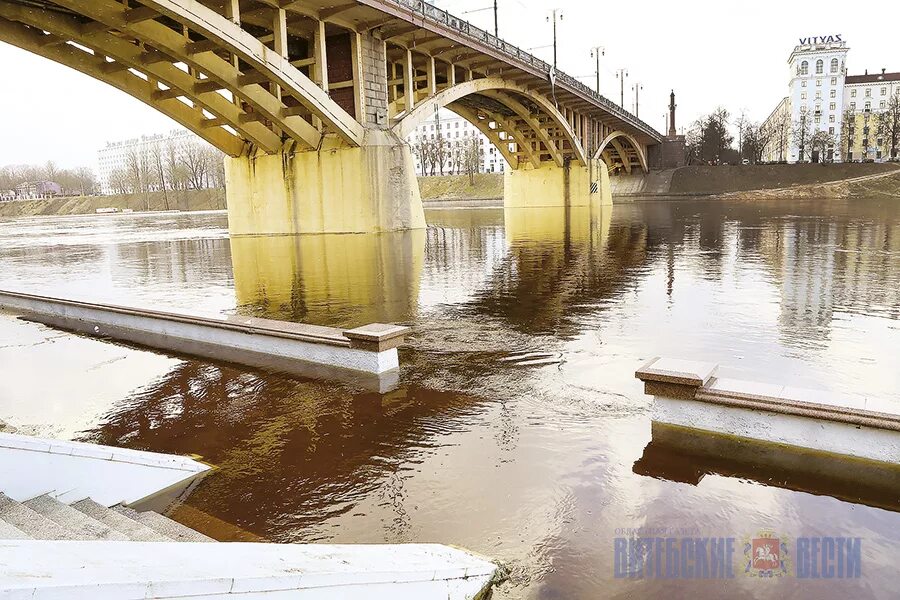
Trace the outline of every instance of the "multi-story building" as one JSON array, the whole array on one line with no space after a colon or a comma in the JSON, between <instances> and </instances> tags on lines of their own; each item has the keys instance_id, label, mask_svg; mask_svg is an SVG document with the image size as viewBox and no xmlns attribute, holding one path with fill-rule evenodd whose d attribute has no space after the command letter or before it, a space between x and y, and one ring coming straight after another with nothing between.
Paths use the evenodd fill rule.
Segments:
<instances>
[{"instance_id":1,"label":"multi-story building","mask_svg":"<svg viewBox=\"0 0 900 600\"><path fill-rule=\"evenodd\" d=\"M763 157L765 161L818 162L848 160L883 159L890 155L890 141L874 136L875 116L889 109L893 95L900 98L900 73L887 73L885 68L879 74L847 75L847 56L850 49L839 34L801 39L788 58L790 73L789 92L764 123L770 137Z\"/></svg>"},{"instance_id":2,"label":"multi-story building","mask_svg":"<svg viewBox=\"0 0 900 600\"><path fill-rule=\"evenodd\" d=\"M473 144L477 147L479 156L478 165L478 173L503 172L509 167L502 155L490 140L477 128L467 120L448 110L442 109L433 117L419 126L407 139L412 148L417 173L423 175L441 175L462 174L466 172L465 159L467 144ZM435 152L443 152L443 169L434 158Z\"/></svg>"},{"instance_id":3,"label":"multi-story building","mask_svg":"<svg viewBox=\"0 0 900 600\"><path fill-rule=\"evenodd\" d=\"M103 194L115 193L110 184L110 177L117 171L126 171L128 167L129 155L136 154L142 162L149 163L149 158L158 148L166 151L171 144L177 155L182 152L182 141L197 141L201 139L188 130L175 129L165 134L146 135L136 138L114 142L107 142L106 146L98 151L98 170L101 190Z\"/></svg>"}]
</instances>

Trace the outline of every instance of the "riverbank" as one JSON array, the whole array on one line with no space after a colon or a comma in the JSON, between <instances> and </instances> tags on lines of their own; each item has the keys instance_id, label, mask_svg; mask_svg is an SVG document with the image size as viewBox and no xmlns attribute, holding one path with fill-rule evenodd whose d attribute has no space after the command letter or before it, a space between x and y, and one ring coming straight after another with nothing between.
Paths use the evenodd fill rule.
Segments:
<instances>
[{"instance_id":1,"label":"riverbank","mask_svg":"<svg viewBox=\"0 0 900 600\"><path fill-rule=\"evenodd\" d=\"M797 199L820 198L841 198L848 199L871 198L900 199L900 169L892 172L863 176L840 181L816 184L792 186L779 188L728 193L721 196L728 198L753 200L758 199Z\"/></svg>"},{"instance_id":2,"label":"riverbank","mask_svg":"<svg viewBox=\"0 0 900 600\"><path fill-rule=\"evenodd\" d=\"M459 175L424 177L418 177L420 194L426 207L476 206L502 206L503 190L503 173L484 173L475 175L471 182L468 175Z\"/></svg>"},{"instance_id":3,"label":"riverbank","mask_svg":"<svg viewBox=\"0 0 900 600\"><path fill-rule=\"evenodd\" d=\"M118 210L151 211L177 210L182 211L219 210L226 208L224 189L185 190L162 192L152 192L148 194L132 194L101 196L70 197L0 202L0 218L13 218L20 217L89 214L96 213L98 209L113 208Z\"/></svg>"},{"instance_id":4,"label":"riverbank","mask_svg":"<svg viewBox=\"0 0 900 600\"><path fill-rule=\"evenodd\" d=\"M620 203L643 199L668 199L720 196L744 199L900 197L900 164L867 164L716 166L693 166L611 178L614 202ZM0 218L62 215L93 214L99 209L110 208L139 212L173 210L186 211L219 210L226 208L225 189L205 189L119 195L61 198L0 202ZM418 177L421 195L425 208L487 208L503 206L503 173L486 173L476 175L472 183L467 175Z\"/></svg>"},{"instance_id":5,"label":"riverbank","mask_svg":"<svg viewBox=\"0 0 900 600\"><path fill-rule=\"evenodd\" d=\"M840 187L830 187L826 184L848 183L864 178L898 172L900 164L892 163L835 163L829 164L757 165L725 166L692 166L656 171L646 174L623 175L611 177L612 195L623 202L633 198L662 197L693 197L779 190L799 189L805 186L823 186L818 193L828 194L820 197L840 197Z\"/></svg>"}]
</instances>

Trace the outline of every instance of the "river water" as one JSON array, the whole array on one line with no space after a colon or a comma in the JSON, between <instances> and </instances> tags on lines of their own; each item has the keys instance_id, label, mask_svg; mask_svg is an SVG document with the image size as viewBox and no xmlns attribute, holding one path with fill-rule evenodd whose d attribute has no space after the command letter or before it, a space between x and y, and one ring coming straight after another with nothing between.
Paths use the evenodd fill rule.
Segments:
<instances>
[{"instance_id":1,"label":"river water","mask_svg":"<svg viewBox=\"0 0 900 600\"><path fill-rule=\"evenodd\" d=\"M0 222L0 288L202 314L229 312L338 326L400 321L413 327L396 389L383 394L348 383L318 381L104 343L0 316L0 417L26 432L198 456L218 467L173 515L221 539L352 543L437 542L458 545L503 561L511 578L495 592L498 598L612 598L672 594L676 597L896 597L900 531L900 491L853 485L854 464L833 466L834 477L798 479L757 460L730 454L678 462L647 444L662 444L664 433L651 428L649 401L633 371L656 355L718 362L723 376L815 388L900 403L900 208L895 201L876 200L748 202L716 200L623 204L593 215L576 211L432 210L427 231L394 234L229 239L224 213L39 218ZM737 566L735 578L723 580L633 580L614 577L614 540L635 528L744 539L766 529L787 540L803 535L862 537L862 578L844 581L747 578Z\"/></svg>"}]
</instances>

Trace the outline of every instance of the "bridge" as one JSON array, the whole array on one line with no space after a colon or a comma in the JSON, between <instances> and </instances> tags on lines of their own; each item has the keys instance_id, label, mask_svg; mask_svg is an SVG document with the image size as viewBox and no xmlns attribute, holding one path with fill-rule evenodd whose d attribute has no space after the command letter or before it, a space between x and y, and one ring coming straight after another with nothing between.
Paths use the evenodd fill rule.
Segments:
<instances>
[{"instance_id":1,"label":"bridge","mask_svg":"<svg viewBox=\"0 0 900 600\"><path fill-rule=\"evenodd\" d=\"M0 0L0 40L93 76L150 105L225 152L230 233L236 234L385 231L421 228L425 223L407 136L438 109L447 107L472 123L494 143L511 167L505 174L506 206L579 206L610 202L608 171L648 170L648 152L663 136L634 115L538 58L432 5L415 0L25 0Z\"/></svg>"}]
</instances>

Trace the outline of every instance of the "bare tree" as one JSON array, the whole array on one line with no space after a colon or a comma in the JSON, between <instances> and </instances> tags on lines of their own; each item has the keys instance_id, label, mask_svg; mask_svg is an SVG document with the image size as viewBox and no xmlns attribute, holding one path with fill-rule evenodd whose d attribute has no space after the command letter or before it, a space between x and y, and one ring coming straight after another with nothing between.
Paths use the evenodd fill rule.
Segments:
<instances>
[{"instance_id":1,"label":"bare tree","mask_svg":"<svg viewBox=\"0 0 900 600\"><path fill-rule=\"evenodd\" d=\"M835 144L835 139L833 135L823 130L818 130L809 138L809 145L812 150L814 159L817 155L819 162L830 162L831 159L828 155L828 150L833 148Z\"/></svg>"},{"instance_id":2,"label":"bare tree","mask_svg":"<svg viewBox=\"0 0 900 600\"><path fill-rule=\"evenodd\" d=\"M798 148L799 153L797 162L807 162L810 157L809 146L810 140L813 134L813 124L812 119L806 110L801 108L800 118L792 123L792 136Z\"/></svg>"},{"instance_id":3,"label":"bare tree","mask_svg":"<svg viewBox=\"0 0 900 600\"><path fill-rule=\"evenodd\" d=\"M766 149L772 142L776 134L774 126L770 124L758 124L749 122L744 125L744 139L743 141L744 153L754 165L761 162Z\"/></svg>"},{"instance_id":4,"label":"bare tree","mask_svg":"<svg viewBox=\"0 0 900 600\"><path fill-rule=\"evenodd\" d=\"M839 136L840 145L843 149L841 151L843 161L848 162L852 160L852 150L853 142L856 126L856 113L854 109L848 107L843 111L842 120Z\"/></svg>"},{"instance_id":5,"label":"bare tree","mask_svg":"<svg viewBox=\"0 0 900 600\"><path fill-rule=\"evenodd\" d=\"M108 177L108 185L115 193L124 194L133 192L134 190L131 186L131 182L127 173L122 169L116 169L111 171Z\"/></svg>"},{"instance_id":6,"label":"bare tree","mask_svg":"<svg viewBox=\"0 0 900 600\"><path fill-rule=\"evenodd\" d=\"M792 125L789 113L782 111L768 122L766 129L768 134L768 144L773 154L777 154L778 158L778 162L785 162L792 129Z\"/></svg>"},{"instance_id":7,"label":"bare tree","mask_svg":"<svg viewBox=\"0 0 900 600\"><path fill-rule=\"evenodd\" d=\"M434 156L434 166L436 166L439 175L444 175L444 169L448 156L448 152L447 143L442 134L440 129L440 125L438 122L438 127L437 136L434 142L433 152Z\"/></svg>"},{"instance_id":8,"label":"bare tree","mask_svg":"<svg viewBox=\"0 0 900 600\"><path fill-rule=\"evenodd\" d=\"M144 202L146 210L150 211L149 194L152 178L152 170L148 154L137 149L131 149L125 156L125 160L126 174L135 193L140 193L144 195Z\"/></svg>"},{"instance_id":9,"label":"bare tree","mask_svg":"<svg viewBox=\"0 0 900 600\"><path fill-rule=\"evenodd\" d=\"M153 145L150 151L150 158L156 177L159 189L163 192L165 210L169 210L169 205L168 188L164 163L164 150L158 142Z\"/></svg>"},{"instance_id":10,"label":"bare tree","mask_svg":"<svg viewBox=\"0 0 900 600\"><path fill-rule=\"evenodd\" d=\"M734 120L734 125L738 130L739 134L738 141L738 153L739 163L744 157L744 133L747 128L752 125L744 110L742 110L739 116Z\"/></svg>"},{"instance_id":11,"label":"bare tree","mask_svg":"<svg viewBox=\"0 0 900 600\"><path fill-rule=\"evenodd\" d=\"M208 174L209 166L208 154L203 144L193 140L182 142L179 149L179 162L184 166L187 179L188 186L193 189L202 189Z\"/></svg>"},{"instance_id":12,"label":"bare tree","mask_svg":"<svg viewBox=\"0 0 900 600\"><path fill-rule=\"evenodd\" d=\"M429 142L424 135L422 139L416 142L413 146L413 151L417 158L421 168L421 175L426 176L427 174L430 154L429 146Z\"/></svg>"},{"instance_id":13,"label":"bare tree","mask_svg":"<svg viewBox=\"0 0 900 600\"><path fill-rule=\"evenodd\" d=\"M174 190L182 190L187 188L187 177L186 170L179 161L178 150L174 140L168 139L165 149L165 166L166 178L171 189Z\"/></svg>"},{"instance_id":14,"label":"bare tree","mask_svg":"<svg viewBox=\"0 0 900 600\"><path fill-rule=\"evenodd\" d=\"M57 182L55 181L59 178L60 172L54 162L48 160L45 164L40 175L43 180Z\"/></svg>"},{"instance_id":15,"label":"bare tree","mask_svg":"<svg viewBox=\"0 0 900 600\"><path fill-rule=\"evenodd\" d=\"M96 194L97 188L97 179L93 170L86 167L82 167L74 170L74 175L78 191L81 196Z\"/></svg>"},{"instance_id":16,"label":"bare tree","mask_svg":"<svg viewBox=\"0 0 900 600\"><path fill-rule=\"evenodd\" d=\"M478 136L467 136L462 143L462 161L465 172L469 177L470 185L474 185L475 174L479 172L481 157L481 147Z\"/></svg>"},{"instance_id":17,"label":"bare tree","mask_svg":"<svg viewBox=\"0 0 900 600\"><path fill-rule=\"evenodd\" d=\"M876 130L877 137L882 140L882 145L886 151L885 154L891 159L897 159L900 154L900 88L887 101L886 109L877 115Z\"/></svg>"}]
</instances>

